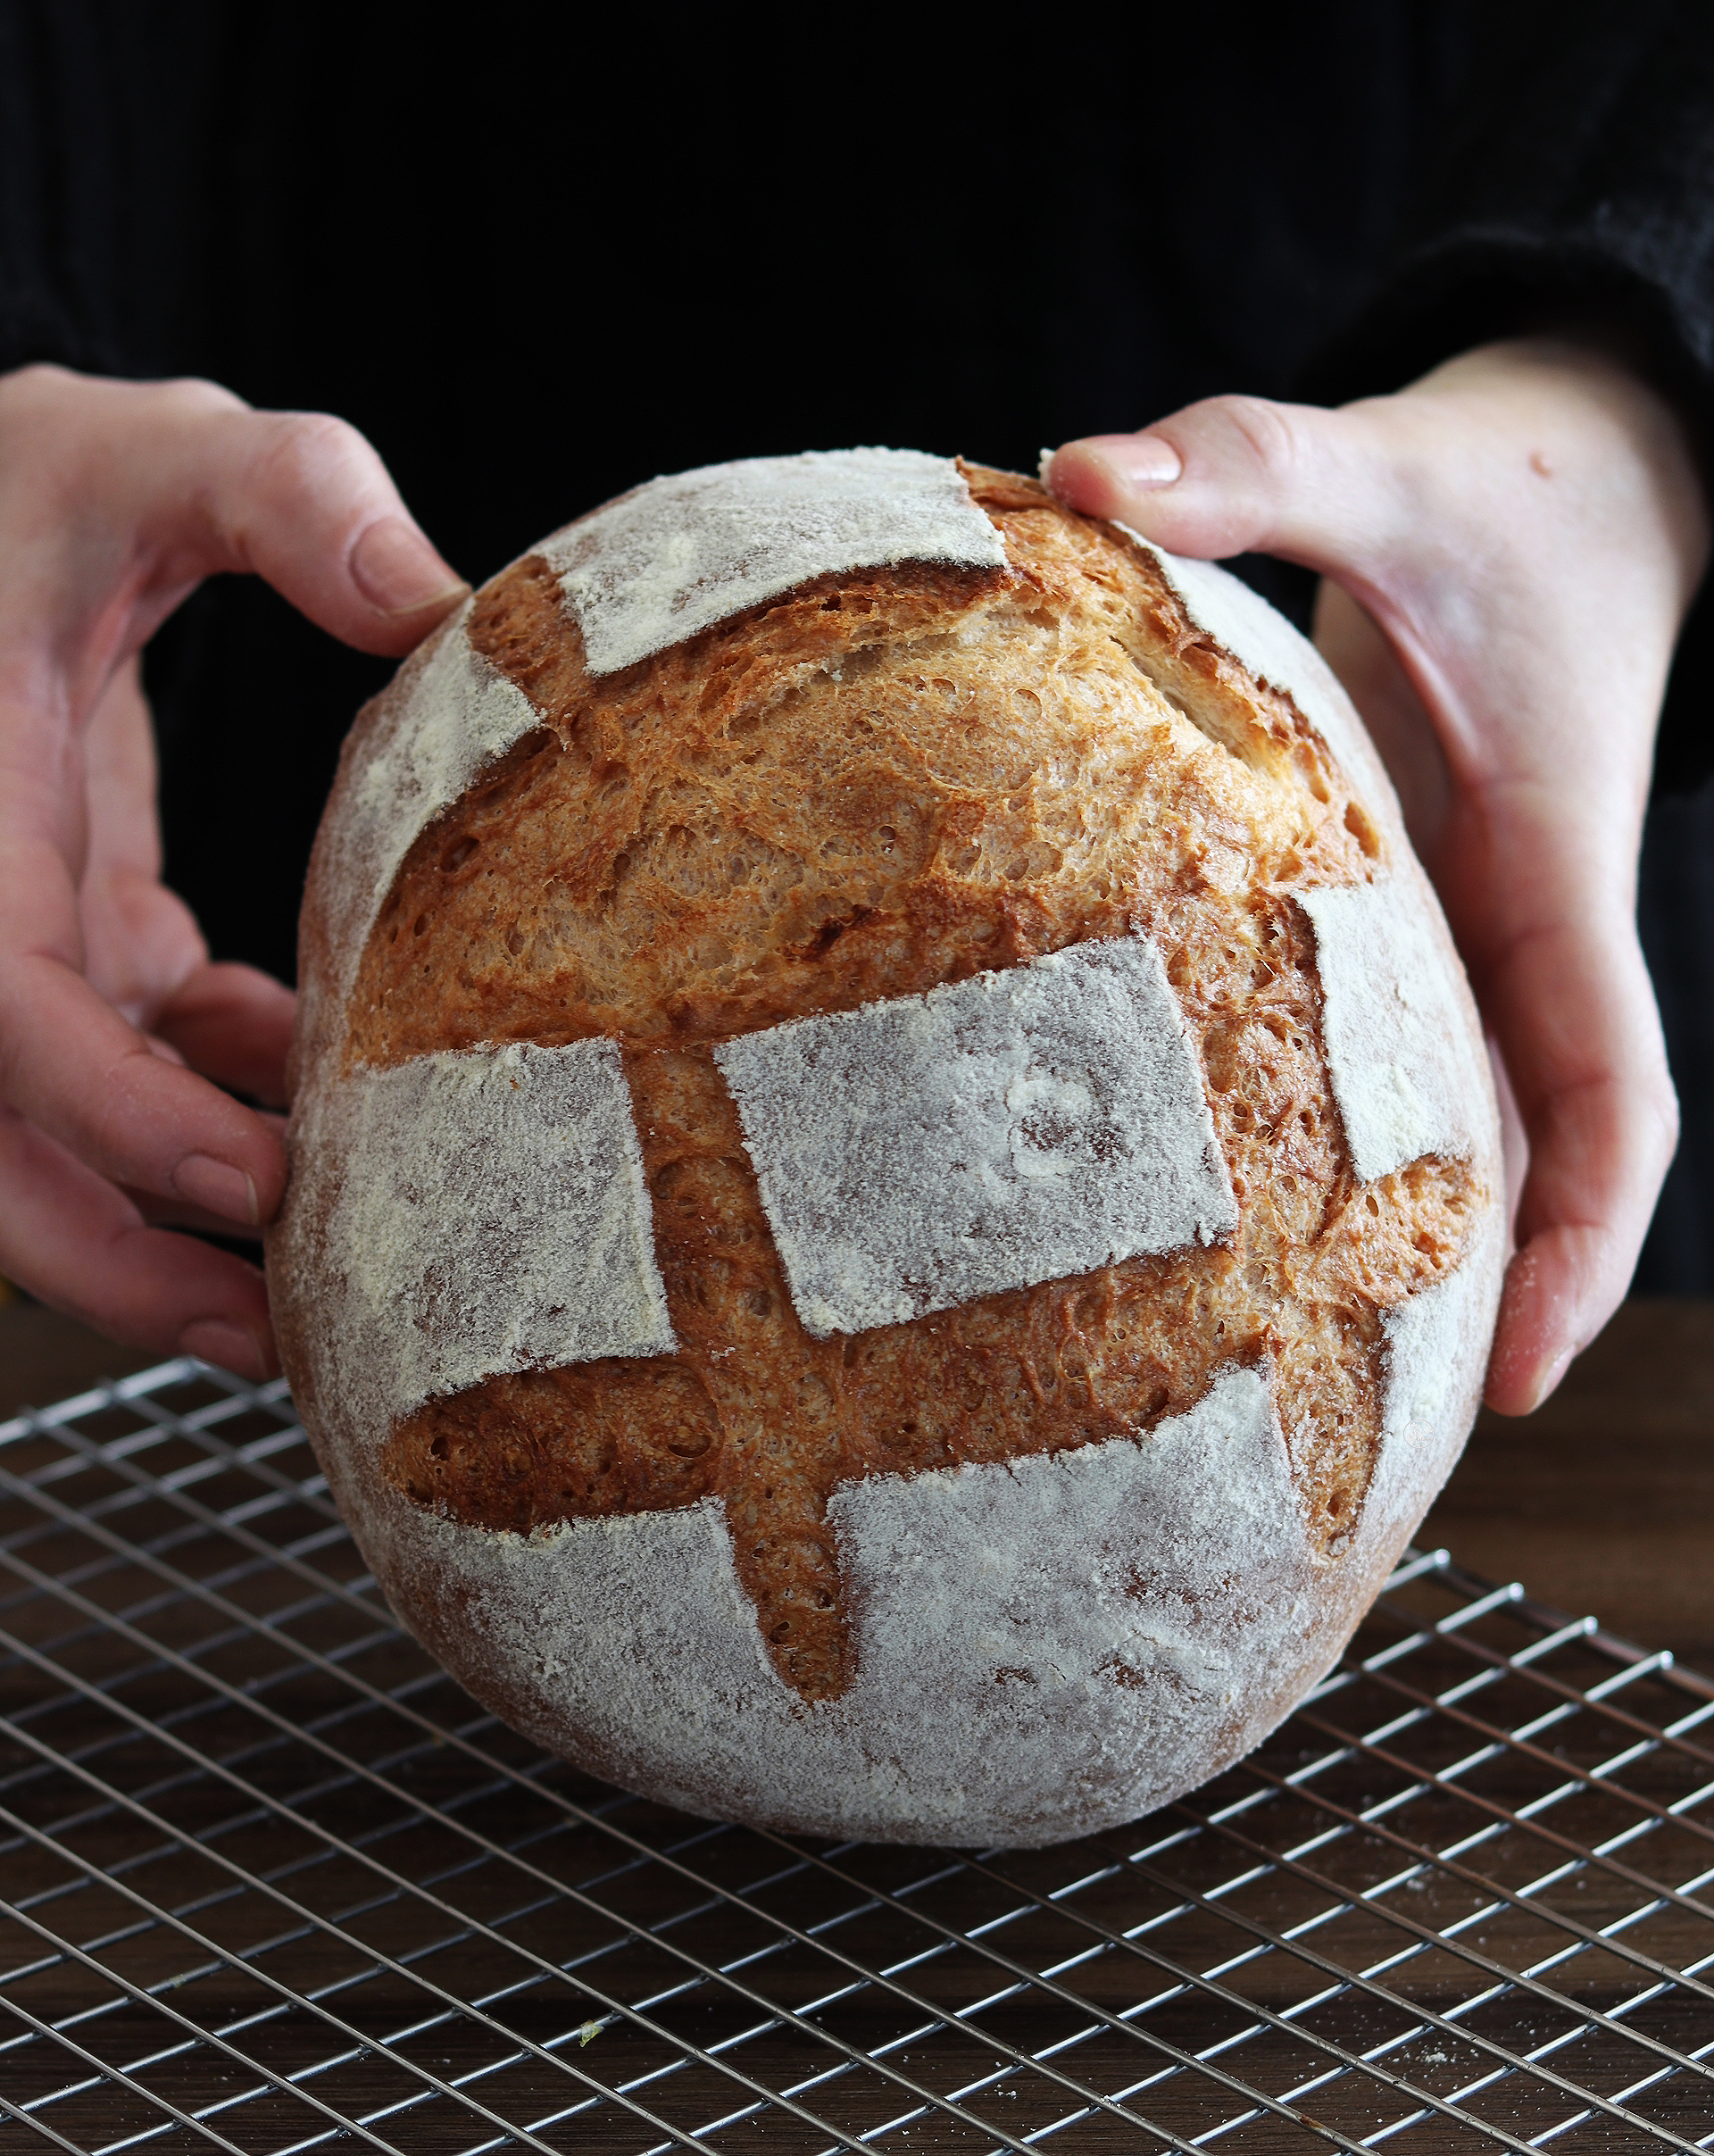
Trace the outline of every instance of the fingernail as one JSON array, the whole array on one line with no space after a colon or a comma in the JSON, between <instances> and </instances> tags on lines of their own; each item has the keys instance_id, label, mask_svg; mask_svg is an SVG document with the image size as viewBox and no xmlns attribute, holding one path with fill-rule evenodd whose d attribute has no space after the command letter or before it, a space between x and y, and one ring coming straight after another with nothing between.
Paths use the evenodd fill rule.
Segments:
<instances>
[{"instance_id":1,"label":"fingernail","mask_svg":"<svg viewBox=\"0 0 1714 2156\"><path fill-rule=\"evenodd\" d=\"M453 574L421 533L404 518L389 515L369 527L358 538L351 557L352 577L363 595L379 612L390 614L412 613L447 603L469 591L469 586Z\"/></svg>"},{"instance_id":2,"label":"fingernail","mask_svg":"<svg viewBox=\"0 0 1714 2156\"><path fill-rule=\"evenodd\" d=\"M1543 1380L1537 1400L1537 1404L1548 1398L1560 1386L1578 1350L1573 1349L1565 1352L1553 1362Z\"/></svg>"},{"instance_id":3,"label":"fingernail","mask_svg":"<svg viewBox=\"0 0 1714 2156\"><path fill-rule=\"evenodd\" d=\"M1172 445L1162 437L1148 435L1103 438L1094 453L1110 466L1125 486L1148 490L1171 485L1182 476L1183 460Z\"/></svg>"},{"instance_id":4,"label":"fingernail","mask_svg":"<svg viewBox=\"0 0 1714 2156\"><path fill-rule=\"evenodd\" d=\"M229 1370L257 1383L271 1376L271 1359L253 1334L228 1319L207 1319L192 1322L183 1329L179 1341L179 1351Z\"/></svg>"},{"instance_id":5,"label":"fingernail","mask_svg":"<svg viewBox=\"0 0 1714 2156\"><path fill-rule=\"evenodd\" d=\"M187 1201L220 1217L253 1228L261 1224L255 1186L251 1177L240 1169L204 1154L193 1154L181 1161L172 1173L173 1188Z\"/></svg>"}]
</instances>

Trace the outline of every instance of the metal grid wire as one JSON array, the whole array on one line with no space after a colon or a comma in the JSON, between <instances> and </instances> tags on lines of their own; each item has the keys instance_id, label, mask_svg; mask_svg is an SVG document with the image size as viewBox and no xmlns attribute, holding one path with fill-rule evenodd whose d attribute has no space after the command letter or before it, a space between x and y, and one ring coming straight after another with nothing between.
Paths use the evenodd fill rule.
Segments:
<instances>
[{"instance_id":1,"label":"metal grid wire","mask_svg":"<svg viewBox=\"0 0 1714 2156\"><path fill-rule=\"evenodd\" d=\"M1405 1562L1342 1664L1271 1741L1209 1788L1126 1829L1046 1852L937 1852L800 1841L702 1823L592 1783L483 1715L395 1625L333 1509L282 1386L254 1388L181 1360L0 1428L0 2148L304 2151L333 2143L393 2152L932 2150L1683 2149L1714 2147L1714 1685L1427 1554Z\"/></svg>"}]
</instances>

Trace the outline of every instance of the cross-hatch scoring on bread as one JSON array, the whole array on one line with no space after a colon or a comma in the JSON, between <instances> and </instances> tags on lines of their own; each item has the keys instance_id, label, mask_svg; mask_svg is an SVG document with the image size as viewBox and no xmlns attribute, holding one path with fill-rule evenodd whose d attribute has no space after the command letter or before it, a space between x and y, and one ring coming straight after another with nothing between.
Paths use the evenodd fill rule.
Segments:
<instances>
[{"instance_id":1,"label":"cross-hatch scoring on bread","mask_svg":"<svg viewBox=\"0 0 1714 2156\"><path fill-rule=\"evenodd\" d=\"M415 1503L475 1527L528 1534L559 1521L722 1503L742 1583L778 1675L808 1701L839 1697L857 1656L828 1507L847 1482L1084 1447L1184 1414L1231 1364L1267 1366L1314 1549L1337 1554L1364 1503L1382 1422L1385 1312L1452 1271L1490 1194L1469 1159L1425 1157L1364 1186L1355 1178L1327 1069L1315 936L1299 895L1386 873L1387 841L1313 729L1199 631L1144 549L1061 510L1033 483L970 469L971 492L1005 538L1006 571L922 563L827 576L615 674L591 678L549 565L528 556L480 594L468 628L473 648L528 695L544 720L412 845L362 951L344 1055L352 1070L488 1043L620 1041L677 1351L495 1376L407 1414L387 1437L385 1471ZM1136 928L1153 938L1185 1014L1240 1218L1230 1238L988 1296L906 1323L815 1340L795 1310L732 1102L711 1051L733 1035L903 996Z\"/></svg>"}]
</instances>

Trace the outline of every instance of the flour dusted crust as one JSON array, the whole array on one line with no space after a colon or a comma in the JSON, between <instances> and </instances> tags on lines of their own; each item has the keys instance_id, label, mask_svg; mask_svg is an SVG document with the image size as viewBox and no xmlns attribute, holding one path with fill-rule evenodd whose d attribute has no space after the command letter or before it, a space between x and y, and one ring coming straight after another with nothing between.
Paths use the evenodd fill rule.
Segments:
<instances>
[{"instance_id":1,"label":"flour dusted crust","mask_svg":"<svg viewBox=\"0 0 1714 2156\"><path fill-rule=\"evenodd\" d=\"M1375 1181L1427 1154L1468 1154L1489 1077L1481 1042L1464 1021L1458 974L1448 965L1444 927L1410 879L1395 875L1376 884L1307 891L1302 902L1314 925L1329 1071L1356 1171L1364 1181Z\"/></svg>"},{"instance_id":2,"label":"flour dusted crust","mask_svg":"<svg viewBox=\"0 0 1714 2156\"><path fill-rule=\"evenodd\" d=\"M376 706L362 764L351 772L339 818L328 826L322 887L329 908L327 938L342 955L334 985L347 994L368 932L411 842L425 825L464 794L478 772L540 722L528 698L470 648L466 632L470 609L468 602L404 663L395 682Z\"/></svg>"},{"instance_id":3,"label":"flour dusted crust","mask_svg":"<svg viewBox=\"0 0 1714 2156\"><path fill-rule=\"evenodd\" d=\"M310 1090L297 1130L298 1207L318 1224L325 1318L353 1403L374 1427L388 1427L436 1395L456 1393L496 1373L604 1357L660 1355L676 1346L654 1253L639 1149L616 1044L587 1039L555 1049L513 1044L493 1053L438 1053Z\"/></svg>"},{"instance_id":4,"label":"flour dusted crust","mask_svg":"<svg viewBox=\"0 0 1714 2156\"><path fill-rule=\"evenodd\" d=\"M954 464L918 452L868 448L750 460L655 479L545 542L541 554L559 574L563 598L581 633L586 664L592 676L615 672L742 611L827 574L913 561L994 569L1006 565L1003 541L973 501Z\"/></svg>"},{"instance_id":5,"label":"flour dusted crust","mask_svg":"<svg viewBox=\"0 0 1714 2156\"><path fill-rule=\"evenodd\" d=\"M1053 1456L846 1484L833 1503L846 1584L864 1645L853 1683L840 1698L808 1713L762 1653L719 1504L470 1544L446 1522L395 1498L376 1524L392 1569L435 1580L425 1630L435 1651L463 1659L473 1634L497 1665L523 1677L503 1711L538 1740L686 1808L830 1836L969 1842L1055 1840L1163 1802L1238 1756L1283 1687L1300 1692L1324 1672L1320 1585L1264 1375L1234 1369L1189 1412L1158 1427L1146 1446L1124 1439Z\"/></svg>"},{"instance_id":6,"label":"flour dusted crust","mask_svg":"<svg viewBox=\"0 0 1714 2156\"><path fill-rule=\"evenodd\" d=\"M715 1048L714 1059L734 1098L795 1307L815 1337L902 1322L1011 1288L1088 1272L1120 1259L1211 1241L1237 1226L1236 1208L1193 1055L1158 953L1144 936L1102 939L907 997L745 1035Z\"/></svg>"},{"instance_id":7,"label":"flour dusted crust","mask_svg":"<svg viewBox=\"0 0 1714 2156\"><path fill-rule=\"evenodd\" d=\"M908 454L869 451L730 466L656 482L570 528L492 581L359 720L320 837L304 908L291 1187L269 1258L287 1369L337 1495L395 1607L480 1699L590 1769L699 1812L829 1834L1035 1844L1122 1820L1189 1787L1259 1741L1333 1659L1455 1457L1476 1407L1503 1258L1497 1122L1469 990L1372 748L1318 655L1234 579L1063 511L1032 482Z\"/></svg>"}]
</instances>

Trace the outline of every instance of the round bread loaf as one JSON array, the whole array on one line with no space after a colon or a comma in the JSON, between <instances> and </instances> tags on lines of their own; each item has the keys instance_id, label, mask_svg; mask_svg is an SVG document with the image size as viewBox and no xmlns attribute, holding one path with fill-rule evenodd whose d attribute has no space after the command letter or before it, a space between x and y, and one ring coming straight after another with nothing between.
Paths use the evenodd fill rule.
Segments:
<instances>
[{"instance_id":1,"label":"round bread loaf","mask_svg":"<svg viewBox=\"0 0 1714 2156\"><path fill-rule=\"evenodd\" d=\"M1332 1662L1457 1456L1478 1399L1506 1248L1497 1118L1478 1021L1444 924L1356 713L1314 650L1236 579L1065 510L1031 480L911 453L874 450L753 461L655 481L562 531L489 583L408 661L354 728L317 844L304 912L290 1189L268 1256L285 1368L335 1494L395 1610L467 1688L503 1719L603 1777L697 1813L835 1836L1033 1845L1123 1821L1192 1787L1255 1744Z\"/></svg>"}]
</instances>

